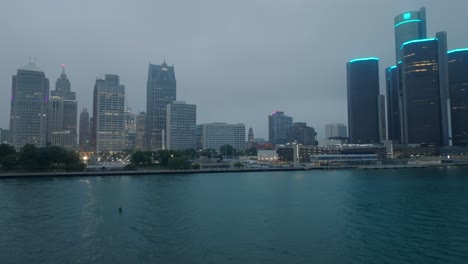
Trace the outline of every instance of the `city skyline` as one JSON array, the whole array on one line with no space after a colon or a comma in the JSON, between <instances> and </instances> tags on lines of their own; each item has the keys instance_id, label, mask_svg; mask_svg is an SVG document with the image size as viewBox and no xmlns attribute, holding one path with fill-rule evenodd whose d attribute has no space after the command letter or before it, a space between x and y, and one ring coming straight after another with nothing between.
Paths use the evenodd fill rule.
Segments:
<instances>
[{"instance_id":1,"label":"city skyline","mask_svg":"<svg viewBox=\"0 0 468 264\"><path fill-rule=\"evenodd\" d=\"M91 96L95 79L107 73L118 74L129 91L128 104L136 112L145 111L146 77L148 62L159 64L165 59L169 64L177 67L178 97L197 105L199 123L222 121L233 123L245 123L247 127L253 127L257 137L268 138L268 125L265 116L275 110L281 110L315 128L319 134L319 139L323 138L325 124L332 122L347 123L346 98L346 80L342 63L356 57L380 56L380 93L384 93L384 69L395 64L393 22L396 14L417 10L422 6L426 7L428 20L427 35L434 36L436 32L444 30L449 34L448 50L467 47L468 39L463 33L463 25L457 20L467 3L458 0L449 5L424 1L389 3L374 3L370 1L362 1L354 6L341 0L318 4L293 1L285 7L283 3L273 3L264 7L268 15L260 17L250 11L242 10L241 4L231 4L247 22L259 21L251 27L231 15L219 20L222 30L211 24L212 19L224 14L219 5L213 4L212 9L220 12L196 23L197 34L188 34L182 41L177 38L185 32L180 22L172 23L170 16L178 17L175 4L165 3L169 10L162 20L169 21L167 28L162 31L166 43L153 44L155 39L143 34L142 30L146 28L140 19L131 26L142 26L134 33L130 33L128 27L122 27L122 33L127 33L122 43L104 47L100 41L111 35L103 31L113 29L113 23L102 20L90 20L97 25L96 29L89 24L81 25L78 17L73 14L65 19L60 13L49 19L39 19L39 24L66 35L51 46L42 42L35 45L28 38L45 31L26 29L21 21L11 15L22 6L17 3L9 4L11 12L2 16L8 23L3 60L0 64L0 83L4 88L2 98L10 98L11 75L27 61L29 56L36 56L38 65L43 69L48 79L56 80L61 63L67 64L67 73L77 94L78 108L92 108ZM8 129L9 103L0 103L0 127ZM320 27L328 10L337 11L335 23L322 32ZM130 17L136 17L135 12L142 11L142 17L150 16L140 7L132 7ZM337 51L324 58L318 51L327 49ZM112 8L115 13L122 14L126 5ZM237 105L236 111L215 111L221 108L232 108ZM316 42L315 34L320 34L326 41ZM230 37L237 39L236 45L228 45ZM338 22L352 17L353 23ZM47 5L35 8L47 12ZM253 2L254 9L263 5ZM95 31L103 32L103 36L95 35ZM216 43L204 46L209 40ZM272 19L279 14L279 22ZM147 7L152 7L150 3L142 3ZM346 50L338 47L347 44ZM81 6L70 6L82 10ZM318 17L309 19L314 13ZM277 35L273 34L274 29L278 30ZM209 5L204 1L200 6ZM348 8L338 8L341 4ZM370 19L374 23L364 23ZM29 16L36 17L26 11Z\"/></svg>"}]
</instances>

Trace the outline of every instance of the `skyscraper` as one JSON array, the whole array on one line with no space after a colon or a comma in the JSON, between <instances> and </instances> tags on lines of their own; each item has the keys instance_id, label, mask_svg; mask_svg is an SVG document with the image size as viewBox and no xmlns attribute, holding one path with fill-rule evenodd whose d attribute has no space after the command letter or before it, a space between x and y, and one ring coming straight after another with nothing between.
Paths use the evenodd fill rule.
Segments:
<instances>
[{"instance_id":1,"label":"skyscraper","mask_svg":"<svg viewBox=\"0 0 468 264\"><path fill-rule=\"evenodd\" d=\"M133 150L135 149L136 141L136 115L135 115L130 108L126 108L124 116L125 116L125 149L129 150Z\"/></svg>"},{"instance_id":2,"label":"skyscraper","mask_svg":"<svg viewBox=\"0 0 468 264\"><path fill-rule=\"evenodd\" d=\"M269 142L273 144L283 144L288 143L289 139L289 129L293 124L293 118L286 115L281 111L274 111L269 117Z\"/></svg>"},{"instance_id":3,"label":"skyscraper","mask_svg":"<svg viewBox=\"0 0 468 264\"><path fill-rule=\"evenodd\" d=\"M166 117L167 123L166 141L166 145L167 149L172 150L181 150L196 149L197 145L196 130L196 105L191 104L187 104L181 101L175 101L167 105Z\"/></svg>"},{"instance_id":4,"label":"skyscraper","mask_svg":"<svg viewBox=\"0 0 468 264\"><path fill-rule=\"evenodd\" d=\"M387 135L388 140L391 140L397 143L399 143L401 139L400 112L400 96L398 88L398 81L399 83L398 74L398 66L393 66L386 69L386 75L387 113L388 134Z\"/></svg>"},{"instance_id":5,"label":"skyscraper","mask_svg":"<svg viewBox=\"0 0 468 264\"><path fill-rule=\"evenodd\" d=\"M379 129L378 102L379 88L379 58L361 58L352 60L347 63L347 88L349 139L351 144L374 144L380 142Z\"/></svg>"},{"instance_id":6,"label":"skyscraper","mask_svg":"<svg viewBox=\"0 0 468 264\"><path fill-rule=\"evenodd\" d=\"M91 133L95 138L91 140L95 145L93 146L96 151L103 151L118 152L124 150L125 146L125 86L120 84L119 75L114 75L106 74L104 79L97 79L94 87L93 110L93 116L92 129L95 130Z\"/></svg>"},{"instance_id":7,"label":"skyscraper","mask_svg":"<svg viewBox=\"0 0 468 264\"><path fill-rule=\"evenodd\" d=\"M402 66L402 126L403 144L423 144L441 146L449 145L449 116L448 77L446 32L438 32L435 38L419 40L415 40L404 43L401 48Z\"/></svg>"},{"instance_id":8,"label":"skyscraper","mask_svg":"<svg viewBox=\"0 0 468 264\"><path fill-rule=\"evenodd\" d=\"M90 125L89 114L87 110L87 108L83 108L81 114L80 113L79 130L79 147L80 151L89 151L90 149Z\"/></svg>"},{"instance_id":9,"label":"skyscraper","mask_svg":"<svg viewBox=\"0 0 468 264\"><path fill-rule=\"evenodd\" d=\"M395 47L396 63L402 60L401 59L400 49L403 44L404 43L412 40L423 39L427 38L426 19L426 12L425 8L422 8L418 11L412 11L404 13L399 15L394 18L395 43Z\"/></svg>"},{"instance_id":10,"label":"skyscraper","mask_svg":"<svg viewBox=\"0 0 468 264\"><path fill-rule=\"evenodd\" d=\"M76 93L71 91L71 84L65 72L65 66L62 64L62 72L60 76L56 81L55 90L52 90L48 108L48 132L47 145L59 146L73 151L76 147L77 139L77 108Z\"/></svg>"},{"instance_id":11,"label":"skyscraper","mask_svg":"<svg viewBox=\"0 0 468 264\"><path fill-rule=\"evenodd\" d=\"M157 65L149 64L147 87L147 97L146 128L146 144L148 149L155 150L162 149L163 145L163 140L166 128L166 106L176 100L176 81L175 77L174 66L168 66L165 61L162 65Z\"/></svg>"},{"instance_id":12,"label":"skyscraper","mask_svg":"<svg viewBox=\"0 0 468 264\"><path fill-rule=\"evenodd\" d=\"M18 150L26 144L33 144L40 147L46 146L47 122L47 106L49 98L49 81L45 76L44 72L34 63L30 63L17 70L17 74L12 77L11 111L10 118L11 144Z\"/></svg>"},{"instance_id":13,"label":"skyscraper","mask_svg":"<svg viewBox=\"0 0 468 264\"><path fill-rule=\"evenodd\" d=\"M449 83L450 100L451 110L451 117L452 133L453 145L458 146L468 146L468 49L457 49L448 52L448 61Z\"/></svg>"}]
</instances>

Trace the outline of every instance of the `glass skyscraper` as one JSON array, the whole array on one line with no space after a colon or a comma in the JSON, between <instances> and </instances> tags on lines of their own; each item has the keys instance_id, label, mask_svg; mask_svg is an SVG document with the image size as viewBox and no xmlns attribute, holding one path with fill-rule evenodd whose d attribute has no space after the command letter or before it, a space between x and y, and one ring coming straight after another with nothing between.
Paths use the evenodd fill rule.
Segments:
<instances>
[{"instance_id":1,"label":"glass skyscraper","mask_svg":"<svg viewBox=\"0 0 468 264\"><path fill-rule=\"evenodd\" d=\"M26 144L33 144L39 147L45 147L47 134L47 108L49 97L49 81L45 76L44 72L34 63L29 64L17 70L17 74L12 77L11 111L10 118L11 144L18 150Z\"/></svg>"},{"instance_id":2,"label":"glass skyscraper","mask_svg":"<svg viewBox=\"0 0 468 264\"><path fill-rule=\"evenodd\" d=\"M164 61L162 65L157 65L149 64L147 87L147 97L146 128L146 149L155 150L163 149L163 141L165 137L166 129L166 106L176 100L176 83L174 66L168 66Z\"/></svg>"},{"instance_id":3,"label":"glass skyscraper","mask_svg":"<svg viewBox=\"0 0 468 264\"><path fill-rule=\"evenodd\" d=\"M449 88L450 95L451 113L452 137L453 145L458 146L468 146L468 49L456 49L448 52Z\"/></svg>"},{"instance_id":4,"label":"glass skyscraper","mask_svg":"<svg viewBox=\"0 0 468 264\"><path fill-rule=\"evenodd\" d=\"M79 130L79 145L80 151L89 151L90 149L90 119L89 114L87 110L87 108L83 108L81 114L80 113Z\"/></svg>"},{"instance_id":5,"label":"glass skyscraper","mask_svg":"<svg viewBox=\"0 0 468 264\"><path fill-rule=\"evenodd\" d=\"M398 74L398 66L393 66L386 69L386 89L387 98L386 96L387 104L387 116L388 132L387 139L396 142L401 142L400 109L399 100L400 98L398 88L398 81L399 83Z\"/></svg>"},{"instance_id":6,"label":"glass skyscraper","mask_svg":"<svg viewBox=\"0 0 468 264\"><path fill-rule=\"evenodd\" d=\"M349 143L354 144L374 144L380 142L379 127L378 103L379 87L379 58L361 58L352 60L347 63L347 91L348 113Z\"/></svg>"},{"instance_id":7,"label":"glass skyscraper","mask_svg":"<svg viewBox=\"0 0 468 264\"><path fill-rule=\"evenodd\" d=\"M448 84L447 66L446 45L446 36L445 32L438 32L436 38L409 41L403 44L401 49L402 65L402 107L403 143L408 144L422 144L440 146L449 145L449 141Z\"/></svg>"},{"instance_id":8,"label":"glass skyscraper","mask_svg":"<svg viewBox=\"0 0 468 264\"><path fill-rule=\"evenodd\" d=\"M422 8L418 11L412 11L404 13L399 15L394 18L395 43L395 47L396 63L401 61L400 49L403 44L404 43L412 40L423 39L427 38L426 19L426 12L425 8Z\"/></svg>"}]
</instances>

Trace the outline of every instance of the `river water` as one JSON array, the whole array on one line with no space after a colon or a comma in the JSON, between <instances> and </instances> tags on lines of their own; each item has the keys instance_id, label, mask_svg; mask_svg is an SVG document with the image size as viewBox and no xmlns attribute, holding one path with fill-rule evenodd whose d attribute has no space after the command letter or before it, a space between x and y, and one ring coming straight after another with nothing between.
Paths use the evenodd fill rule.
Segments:
<instances>
[{"instance_id":1,"label":"river water","mask_svg":"<svg viewBox=\"0 0 468 264\"><path fill-rule=\"evenodd\" d=\"M77 178L0 179L0 263L249 263L468 263L468 168L434 168L432 169L311 171L142 176L90 177Z\"/></svg>"}]
</instances>

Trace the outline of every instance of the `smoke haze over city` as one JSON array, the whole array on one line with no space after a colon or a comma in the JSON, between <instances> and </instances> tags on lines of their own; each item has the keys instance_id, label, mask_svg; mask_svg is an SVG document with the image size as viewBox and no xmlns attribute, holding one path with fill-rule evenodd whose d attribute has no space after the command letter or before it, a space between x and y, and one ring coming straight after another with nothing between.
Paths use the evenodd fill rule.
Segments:
<instances>
[{"instance_id":1,"label":"smoke haze over city","mask_svg":"<svg viewBox=\"0 0 468 264\"><path fill-rule=\"evenodd\" d=\"M448 49L468 47L466 24L460 22L468 9L468 0L434 1L333 0L329 1L286 0L282 1L219 1L213 0L191 1L60 1L3 1L0 11L2 46L0 50L0 127L9 128L11 80L17 69L29 62L29 57L34 58L52 84L60 76L62 64L67 64L66 69L72 88L77 93L78 107L92 109L92 92L96 78L104 78L105 73L118 74L126 89L128 105L134 111L146 111L146 85L149 63L161 64L164 60L170 65L174 65L177 82L177 99L197 105L197 123L215 122L244 123L253 128L256 137L268 138L268 115L275 110L283 111L297 122L305 122L316 129L321 139L325 123L347 122L346 89L346 62L354 57L380 57L380 91L384 91L384 68L395 64L393 19L398 14L423 7L427 8L427 34L432 37L437 31L448 31Z\"/></svg>"}]
</instances>

